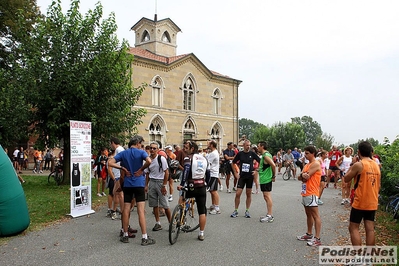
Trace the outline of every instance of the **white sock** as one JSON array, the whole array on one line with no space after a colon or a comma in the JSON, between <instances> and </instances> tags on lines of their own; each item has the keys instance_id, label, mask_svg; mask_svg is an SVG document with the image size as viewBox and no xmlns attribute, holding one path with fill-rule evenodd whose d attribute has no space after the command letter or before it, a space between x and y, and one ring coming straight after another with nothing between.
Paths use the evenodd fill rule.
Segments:
<instances>
[{"instance_id":1,"label":"white sock","mask_svg":"<svg viewBox=\"0 0 399 266\"><path fill-rule=\"evenodd\" d=\"M199 231L199 235L203 236L204 235L204 231Z\"/></svg>"},{"instance_id":2,"label":"white sock","mask_svg":"<svg viewBox=\"0 0 399 266\"><path fill-rule=\"evenodd\" d=\"M147 234L142 234L142 238L147 239L148 238Z\"/></svg>"},{"instance_id":3,"label":"white sock","mask_svg":"<svg viewBox=\"0 0 399 266\"><path fill-rule=\"evenodd\" d=\"M161 225L160 221L158 221L155 223Z\"/></svg>"}]
</instances>

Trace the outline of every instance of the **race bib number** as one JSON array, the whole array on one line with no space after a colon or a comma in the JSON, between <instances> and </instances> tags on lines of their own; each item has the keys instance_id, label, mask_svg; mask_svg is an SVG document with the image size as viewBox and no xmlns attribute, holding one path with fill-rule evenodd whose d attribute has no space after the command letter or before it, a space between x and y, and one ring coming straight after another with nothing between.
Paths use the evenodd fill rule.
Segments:
<instances>
[{"instance_id":1,"label":"race bib number","mask_svg":"<svg viewBox=\"0 0 399 266\"><path fill-rule=\"evenodd\" d=\"M337 160L336 159L336 155L333 155L332 158L333 161Z\"/></svg>"},{"instance_id":2,"label":"race bib number","mask_svg":"<svg viewBox=\"0 0 399 266\"><path fill-rule=\"evenodd\" d=\"M302 183L301 192L301 194L306 194L306 183Z\"/></svg>"},{"instance_id":3,"label":"race bib number","mask_svg":"<svg viewBox=\"0 0 399 266\"><path fill-rule=\"evenodd\" d=\"M250 164L244 163L242 165L242 172L247 172L247 174L250 170Z\"/></svg>"}]
</instances>

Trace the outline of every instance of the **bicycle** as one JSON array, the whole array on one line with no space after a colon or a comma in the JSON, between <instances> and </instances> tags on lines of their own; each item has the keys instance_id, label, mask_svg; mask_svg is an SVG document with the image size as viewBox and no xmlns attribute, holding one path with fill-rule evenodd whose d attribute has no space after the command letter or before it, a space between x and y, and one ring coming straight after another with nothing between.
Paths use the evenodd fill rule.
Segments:
<instances>
[{"instance_id":1,"label":"bicycle","mask_svg":"<svg viewBox=\"0 0 399 266\"><path fill-rule=\"evenodd\" d=\"M288 165L287 163L284 173L283 172L282 176L285 181L289 180L292 176L292 174L291 170L295 169L292 167L294 167L292 162L291 161Z\"/></svg>"},{"instance_id":2,"label":"bicycle","mask_svg":"<svg viewBox=\"0 0 399 266\"><path fill-rule=\"evenodd\" d=\"M50 184L54 182L57 186L58 185L62 184L64 180L63 169L63 165L58 163L55 166L54 171L51 172L48 177L48 183Z\"/></svg>"},{"instance_id":3,"label":"bicycle","mask_svg":"<svg viewBox=\"0 0 399 266\"><path fill-rule=\"evenodd\" d=\"M394 219L398 219L399 217L399 194L397 194L393 196L390 196L387 203L385 208L386 212L387 212L392 215ZM399 189L399 186L397 185L394 187L397 189Z\"/></svg>"},{"instance_id":4,"label":"bicycle","mask_svg":"<svg viewBox=\"0 0 399 266\"><path fill-rule=\"evenodd\" d=\"M171 220L169 226L169 241L172 246L176 242L180 232L181 231L186 233L191 232L199 228L199 216L196 212L195 207L194 209L195 203L195 198L186 198L183 202L177 205L174 209L172 213Z\"/></svg>"}]
</instances>

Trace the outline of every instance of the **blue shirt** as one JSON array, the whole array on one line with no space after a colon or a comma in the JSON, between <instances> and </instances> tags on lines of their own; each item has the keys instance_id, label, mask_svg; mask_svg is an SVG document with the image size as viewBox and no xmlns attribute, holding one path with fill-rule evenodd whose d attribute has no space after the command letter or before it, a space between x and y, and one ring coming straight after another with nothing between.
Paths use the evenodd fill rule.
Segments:
<instances>
[{"instance_id":1,"label":"blue shirt","mask_svg":"<svg viewBox=\"0 0 399 266\"><path fill-rule=\"evenodd\" d=\"M293 156L295 161L296 161L300 158L301 154L298 152L294 150L293 149L292 154Z\"/></svg>"},{"instance_id":2,"label":"blue shirt","mask_svg":"<svg viewBox=\"0 0 399 266\"><path fill-rule=\"evenodd\" d=\"M121 152L114 156L115 162L122 162L123 166L131 173L131 176L125 176L124 181L124 187L145 187L145 178L144 174L138 177L134 176L134 172L138 171L143 165L143 161L145 161L147 157L149 157L147 153L143 150L135 148L129 148L129 149Z\"/></svg>"}]
</instances>

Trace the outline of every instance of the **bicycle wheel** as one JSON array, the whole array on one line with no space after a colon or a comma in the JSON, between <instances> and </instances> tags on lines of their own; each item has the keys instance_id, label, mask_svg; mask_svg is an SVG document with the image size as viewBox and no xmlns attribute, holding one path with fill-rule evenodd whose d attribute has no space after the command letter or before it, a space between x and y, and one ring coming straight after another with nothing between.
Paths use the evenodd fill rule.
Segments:
<instances>
[{"instance_id":1,"label":"bicycle wheel","mask_svg":"<svg viewBox=\"0 0 399 266\"><path fill-rule=\"evenodd\" d=\"M63 172L56 172L55 177L55 181L57 185L61 185L63 183L64 179Z\"/></svg>"},{"instance_id":2,"label":"bicycle wheel","mask_svg":"<svg viewBox=\"0 0 399 266\"><path fill-rule=\"evenodd\" d=\"M395 207L397 202L399 199L398 197L390 197L390 198L387 203L385 208L386 212L389 212L387 213L393 214L394 208Z\"/></svg>"},{"instance_id":3,"label":"bicycle wheel","mask_svg":"<svg viewBox=\"0 0 399 266\"><path fill-rule=\"evenodd\" d=\"M186 211L184 230L186 232L191 232L199 228L199 216L196 209L197 209L195 206L195 201L193 200L191 205L187 212Z\"/></svg>"},{"instance_id":4,"label":"bicycle wheel","mask_svg":"<svg viewBox=\"0 0 399 266\"><path fill-rule=\"evenodd\" d=\"M56 176L57 172L55 171L54 171L50 173L48 177L48 183L51 184L56 184Z\"/></svg>"},{"instance_id":5,"label":"bicycle wheel","mask_svg":"<svg viewBox=\"0 0 399 266\"><path fill-rule=\"evenodd\" d=\"M286 170L283 174L282 176L285 181L289 180L290 178L290 173L289 175L290 170L287 170L286 168Z\"/></svg>"},{"instance_id":6,"label":"bicycle wheel","mask_svg":"<svg viewBox=\"0 0 399 266\"><path fill-rule=\"evenodd\" d=\"M181 221L181 213L182 213L181 209L181 205L179 203L174 209L171 217L171 221L169 225L169 241L172 246L175 242L176 243L178 236L180 232L180 228L181 224L180 219Z\"/></svg>"},{"instance_id":7,"label":"bicycle wheel","mask_svg":"<svg viewBox=\"0 0 399 266\"><path fill-rule=\"evenodd\" d=\"M394 219L398 219L399 217L399 212L398 214L399 208L399 198L397 198L396 197L395 202L393 205L393 209L392 214L393 212L393 217Z\"/></svg>"}]
</instances>

